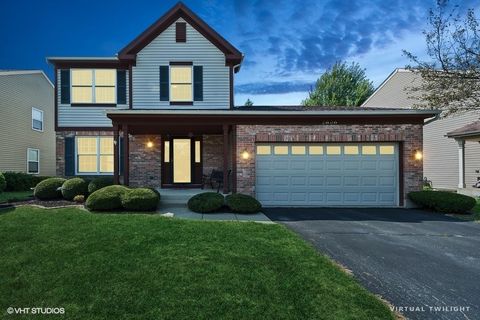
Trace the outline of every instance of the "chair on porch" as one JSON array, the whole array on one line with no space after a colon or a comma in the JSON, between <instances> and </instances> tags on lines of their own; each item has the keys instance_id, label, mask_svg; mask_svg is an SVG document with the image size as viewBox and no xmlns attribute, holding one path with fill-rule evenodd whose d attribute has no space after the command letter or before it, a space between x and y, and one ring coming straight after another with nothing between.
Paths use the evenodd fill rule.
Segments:
<instances>
[{"instance_id":1,"label":"chair on porch","mask_svg":"<svg viewBox=\"0 0 480 320\"><path fill-rule=\"evenodd\" d=\"M220 188L223 187L224 182L223 175L223 171L219 170L213 169L210 175L203 175L202 184L201 188L204 189L205 184L209 184L213 190L215 187L215 183L217 186L217 193L219 193ZM231 170L228 170L227 175L227 181L229 181Z\"/></svg>"}]
</instances>

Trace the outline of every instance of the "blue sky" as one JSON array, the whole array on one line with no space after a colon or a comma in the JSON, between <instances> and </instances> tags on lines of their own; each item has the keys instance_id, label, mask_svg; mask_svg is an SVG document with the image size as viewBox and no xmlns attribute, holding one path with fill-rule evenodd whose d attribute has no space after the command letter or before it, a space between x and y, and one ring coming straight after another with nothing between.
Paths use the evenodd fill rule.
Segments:
<instances>
[{"instance_id":1,"label":"blue sky","mask_svg":"<svg viewBox=\"0 0 480 320\"><path fill-rule=\"evenodd\" d=\"M248 97L256 104L299 104L319 76L337 60L358 61L366 70L367 75L377 86L395 67L404 67L409 61L401 55L403 49L425 56L425 47L422 32L424 28L428 9L436 3L432 0L218 0L191 1L187 0L183 2L246 55L242 69L236 76L236 104L242 104ZM50 77L53 69L45 62L45 56L111 56L116 53L176 3L176 1L149 1L145 0L127 1L37 1L4 1L0 13L0 69L44 69ZM454 0L463 8L478 7L480 0Z\"/></svg>"}]
</instances>

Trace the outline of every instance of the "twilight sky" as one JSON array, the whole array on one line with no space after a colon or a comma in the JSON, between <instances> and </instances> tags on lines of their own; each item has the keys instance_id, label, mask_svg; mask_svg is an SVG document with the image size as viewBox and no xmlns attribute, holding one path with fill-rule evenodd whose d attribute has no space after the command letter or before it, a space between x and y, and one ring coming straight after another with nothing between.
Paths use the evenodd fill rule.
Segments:
<instances>
[{"instance_id":1,"label":"twilight sky","mask_svg":"<svg viewBox=\"0 0 480 320\"><path fill-rule=\"evenodd\" d=\"M240 72L236 74L235 103L240 106L248 97L256 104L299 104L319 76L337 60L358 61L377 87L395 67L404 67L408 62L400 50L405 49L421 56L425 55L423 32L428 9L436 4L434 0L202 0L185 0L185 4L246 55ZM45 61L45 56L112 56L132 40L177 2L172 0L154 1L143 0L127 1L112 0L40 1L3 1L0 13L0 69L43 69L51 78L53 69ZM480 0L452 0L452 4L459 3L462 10L480 5Z\"/></svg>"}]
</instances>

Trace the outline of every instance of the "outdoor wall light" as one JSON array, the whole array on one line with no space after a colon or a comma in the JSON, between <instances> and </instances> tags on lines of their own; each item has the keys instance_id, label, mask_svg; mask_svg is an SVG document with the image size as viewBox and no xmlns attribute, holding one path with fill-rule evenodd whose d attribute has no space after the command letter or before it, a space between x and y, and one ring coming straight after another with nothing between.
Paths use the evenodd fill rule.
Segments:
<instances>
[{"instance_id":1,"label":"outdoor wall light","mask_svg":"<svg viewBox=\"0 0 480 320\"><path fill-rule=\"evenodd\" d=\"M414 156L415 160L419 161L423 159L423 155L421 151L420 150L416 150Z\"/></svg>"},{"instance_id":2,"label":"outdoor wall light","mask_svg":"<svg viewBox=\"0 0 480 320\"><path fill-rule=\"evenodd\" d=\"M246 150L244 150L241 155L242 155L242 158L246 160L249 159L250 156L248 151Z\"/></svg>"},{"instance_id":3,"label":"outdoor wall light","mask_svg":"<svg viewBox=\"0 0 480 320\"><path fill-rule=\"evenodd\" d=\"M152 148L153 146L153 142L152 141L148 141L146 145L147 145L148 148Z\"/></svg>"}]
</instances>

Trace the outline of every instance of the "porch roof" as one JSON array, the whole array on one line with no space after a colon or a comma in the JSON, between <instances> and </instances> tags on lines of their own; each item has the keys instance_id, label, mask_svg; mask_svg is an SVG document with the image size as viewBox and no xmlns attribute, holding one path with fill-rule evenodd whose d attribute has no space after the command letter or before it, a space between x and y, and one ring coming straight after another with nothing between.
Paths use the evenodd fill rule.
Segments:
<instances>
[{"instance_id":1,"label":"porch roof","mask_svg":"<svg viewBox=\"0 0 480 320\"><path fill-rule=\"evenodd\" d=\"M473 122L453 131L447 133L447 137L452 138L472 138L476 136L480 137L480 120Z\"/></svg>"}]
</instances>

